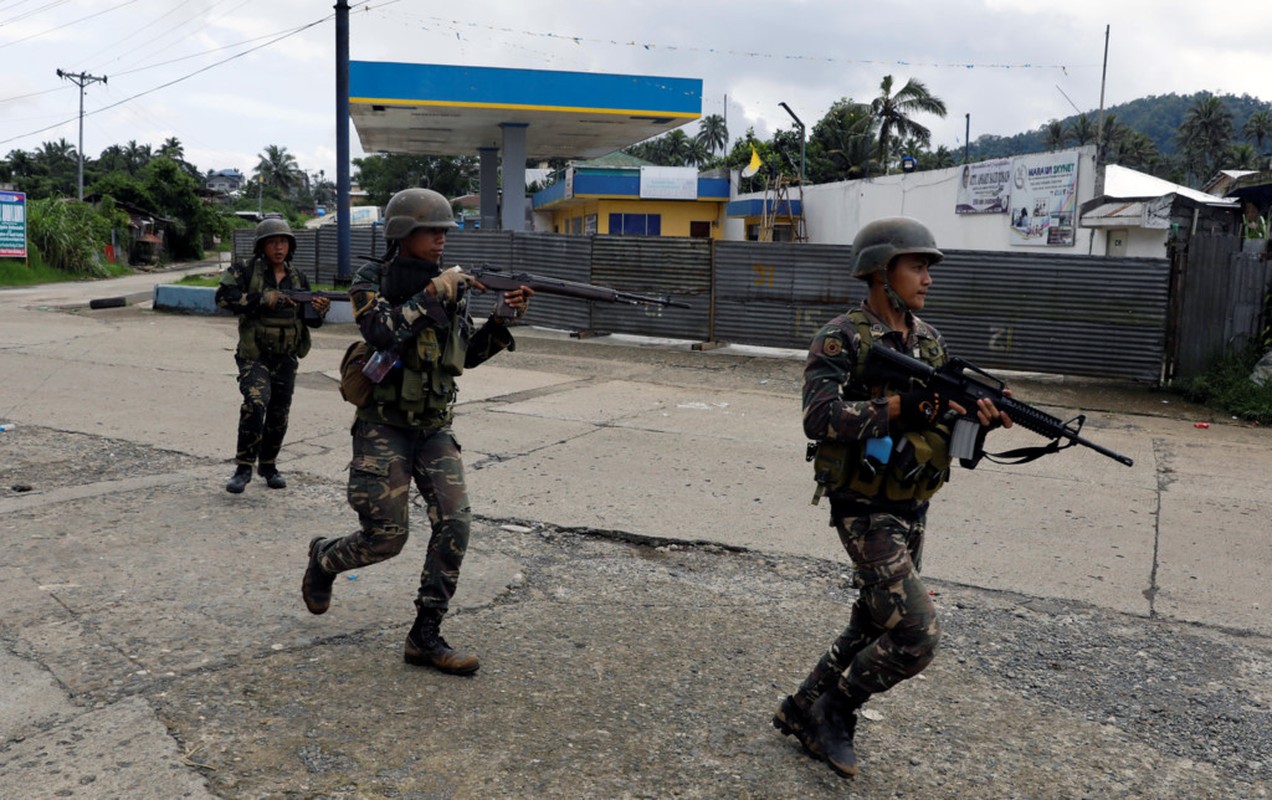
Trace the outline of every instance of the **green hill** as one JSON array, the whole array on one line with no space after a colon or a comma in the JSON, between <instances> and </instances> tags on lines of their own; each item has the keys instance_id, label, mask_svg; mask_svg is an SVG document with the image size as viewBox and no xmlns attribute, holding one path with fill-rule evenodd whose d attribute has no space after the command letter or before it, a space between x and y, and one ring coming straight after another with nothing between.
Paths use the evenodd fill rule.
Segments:
<instances>
[{"instance_id":1,"label":"green hill","mask_svg":"<svg viewBox=\"0 0 1272 800\"><path fill-rule=\"evenodd\" d=\"M1176 152L1176 136L1188 110L1209 93L1199 92L1191 95L1172 94L1146 97L1109 107L1104 113L1114 115L1118 124L1147 135L1153 142L1162 156L1171 158ZM983 135L972 142L969 149L973 161L1047 150L1044 125L1038 129L1009 136ZM1272 104L1248 95L1238 96L1227 94L1217 96L1232 115L1235 141L1241 141L1240 132L1250 115L1258 111L1272 111ZM1067 131L1071 129L1077 117L1076 113L1059 121ZM1093 127L1098 117L1098 108L1086 113Z\"/></svg>"}]
</instances>

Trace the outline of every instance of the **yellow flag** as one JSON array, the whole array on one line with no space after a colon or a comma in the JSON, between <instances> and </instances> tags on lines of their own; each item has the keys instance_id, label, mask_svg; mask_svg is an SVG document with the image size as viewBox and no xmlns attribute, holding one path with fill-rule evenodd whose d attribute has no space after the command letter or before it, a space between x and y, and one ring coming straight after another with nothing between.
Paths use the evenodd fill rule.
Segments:
<instances>
[{"instance_id":1,"label":"yellow flag","mask_svg":"<svg viewBox=\"0 0 1272 800\"><path fill-rule=\"evenodd\" d=\"M751 145L752 156L749 163L741 172L741 177L748 178L756 174L760 167L762 162L754 146L755 145Z\"/></svg>"}]
</instances>

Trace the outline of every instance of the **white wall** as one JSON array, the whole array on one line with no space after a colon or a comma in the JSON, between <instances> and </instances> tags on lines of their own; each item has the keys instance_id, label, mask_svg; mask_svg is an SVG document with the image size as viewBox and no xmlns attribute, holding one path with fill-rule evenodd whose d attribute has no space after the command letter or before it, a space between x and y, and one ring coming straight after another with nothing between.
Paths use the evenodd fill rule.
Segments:
<instances>
[{"instance_id":1,"label":"white wall","mask_svg":"<svg viewBox=\"0 0 1272 800\"><path fill-rule=\"evenodd\" d=\"M903 215L919 219L932 230L939 247L955 250L1020 251L1047 251L1074 255L1105 255L1107 239L1104 231L1078 227L1074 246L1022 247L1011 244L1008 214L958 214L954 212L956 194L962 171L962 165L952 168L808 186L803 191L805 223L808 240L813 243L850 244L862 225L882 216ZM1128 242L1128 256L1163 257L1166 231L1132 230ZM1093 145L1076 149L1079 156L1077 202L1078 206L1094 197L1095 171ZM740 220L730 220L724 231L726 239L739 240L746 236ZM762 193L753 193L738 198L762 197Z\"/></svg>"}]
</instances>

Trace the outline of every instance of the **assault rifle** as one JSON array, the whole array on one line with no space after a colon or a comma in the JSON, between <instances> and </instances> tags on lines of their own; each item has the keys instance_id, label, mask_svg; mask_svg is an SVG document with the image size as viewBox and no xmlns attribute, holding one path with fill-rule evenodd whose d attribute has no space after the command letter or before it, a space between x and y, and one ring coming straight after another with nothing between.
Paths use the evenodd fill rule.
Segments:
<instances>
[{"instance_id":1,"label":"assault rifle","mask_svg":"<svg viewBox=\"0 0 1272 800\"><path fill-rule=\"evenodd\" d=\"M952 401L962 406L967 413L955 422L950 444L950 455L964 460L964 466L974 465L981 455L982 431L976 416L977 399L988 398L1016 424L1052 441L1046 446L1026 448L990 455L991 460L998 458L1015 458L1019 460L1005 463L1020 463L1076 445L1082 445L1127 466L1134 466L1132 459L1088 440L1079 435L1086 418L1082 413L1067 422L1004 394L1006 384L961 358L951 358L944 366L936 368L892 349L874 343L868 352L865 368L867 382L909 383L927 388L946 401Z\"/></svg>"},{"instance_id":2,"label":"assault rifle","mask_svg":"<svg viewBox=\"0 0 1272 800\"><path fill-rule=\"evenodd\" d=\"M687 303L670 299L666 296L646 295L621 291L608 287L570 281L524 272L504 272L484 266L465 268L465 272L488 289L499 291L513 291L524 285L538 293L595 301L636 305L656 305L664 307L691 308ZM501 301L495 313L503 317L513 316L511 310L505 309Z\"/></svg>"},{"instance_id":3,"label":"assault rifle","mask_svg":"<svg viewBox=\"0 0 1272 800\"><path fill-rule=\"evenodd\" d=\"M320 297L335 301L349 301L350 299L348 292L323 291L315 290L286 290L282 292L288 297L297 303L309 303L315 298Z\"/></svg>"}]
</instances>

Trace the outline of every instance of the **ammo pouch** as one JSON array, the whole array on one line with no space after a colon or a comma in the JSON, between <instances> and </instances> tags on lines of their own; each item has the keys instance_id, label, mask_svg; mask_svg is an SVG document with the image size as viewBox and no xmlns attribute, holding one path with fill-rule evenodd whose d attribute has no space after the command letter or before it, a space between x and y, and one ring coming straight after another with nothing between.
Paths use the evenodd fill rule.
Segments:
<instances>
[{"instance_id":1,"label":"ammo pouch","mask_svg":"<svg viewBox=\"0 0 1272 800\"><path fill-rule=\"evenodd\" d=\"M814 476L818 486L813 499L815 505L823 493L846 491L866 497L884 499L895 502L927 500L935 494L949 477L948 429L940 425L936 430L903 433L897 438L887 464L881 464L865 457L865 443L853 442L825 441L810 443L807 458L814 463Z\"/></svg>"},{"instance_id":2,"label":"ammo pouch","mask_svg":"<svg viewBox=\"0 0 1272 800\"><path fill-rule=\"evenodd\" d=\"M416 423L429 427L444 424L449 418L451 405L455 402L459 390L454 378L463 372L466 350L459 319L453 319L452 324L440 340L436 328L426 328L417 334L415 347L404 350L400 380L386 380L372 387L372 402L394 406Z\"/></svg>"},{"instance_id":3,"label":"ammo pouch","mask_svg":"<svg viewBox=\"0 0 1272 800\"><path fill-rule=\"evenodd\" d=\"M262 317L255 321L255 341L260 353L264 355L292 355L302 359L310 351L310 338L302 322L295 317Z\"/></svg>"},{"instance_id":4,"label":"ammo pouch","mask_svg":"<svg viewBox=\"0 0 1272 800\"><path fill-rule=\"evenodd\" d=\"M374 383L361 371L371 353L369 345L363 340L359 339L349 345L340 363L340 393L343 399L359 408L363 408L372 404Z\"/></svg>"}]
</instances>

